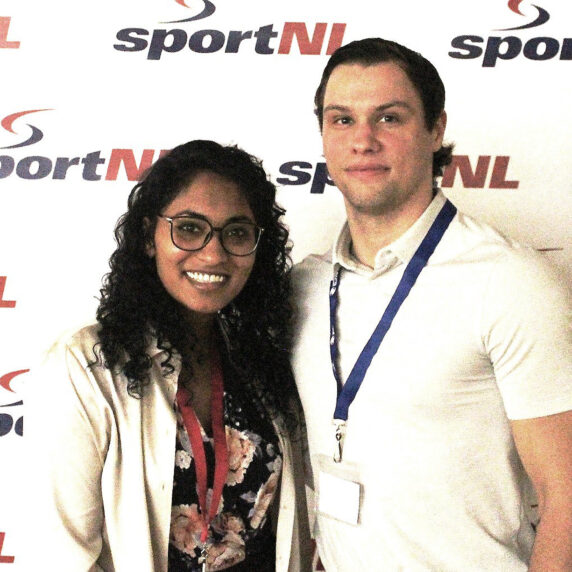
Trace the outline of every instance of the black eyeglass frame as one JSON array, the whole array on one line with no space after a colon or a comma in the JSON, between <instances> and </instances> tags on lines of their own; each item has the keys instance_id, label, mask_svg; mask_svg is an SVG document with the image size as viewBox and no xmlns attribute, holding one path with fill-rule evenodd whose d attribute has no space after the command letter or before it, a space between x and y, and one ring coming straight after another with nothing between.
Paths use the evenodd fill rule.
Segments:
<instances>
[{"instance_id":1,"label":"black eyeglass frame","mask_svg":"<svg viewBox=\"0 0 572 572\"><path fill-rule=\"evenodd\" d=\"M174 246L179 249L188 252L194 252L202 250L213 238L215 231L220 233L222 238L222 232L228 225L237 224L245 224L255 228L256 236L256 240L253 248L248 253L242 254L237 254L228 250L225 246L221 237L219 240L221 245L225 252L233 256L243 257L253 254L257 249L262 235L265 229L249 221L231 221L221 227L215 227L208 219L199 216L181 215L170 217L162 215L157 215L158 217L168 221L170 225L170 234L171 240ZM203 221L210 227L210 231L206 235L203 243L200 247L192 249L187 248L183 248L177 244L174 237L173 222L179 219L195 219Z\"/></svg>"}]
</instances>

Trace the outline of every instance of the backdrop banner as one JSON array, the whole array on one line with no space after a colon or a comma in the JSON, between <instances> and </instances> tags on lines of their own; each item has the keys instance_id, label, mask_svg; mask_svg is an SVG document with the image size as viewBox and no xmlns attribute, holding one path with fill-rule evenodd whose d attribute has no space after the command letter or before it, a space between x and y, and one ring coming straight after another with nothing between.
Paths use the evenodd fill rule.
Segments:
<instances>
[{"instance_id":1,"label":"backdrop banner","mask_svg":"<svg viewBox=\"0 0 572 572\"><path fill-rule=\"evenodd\" d=\"M572 113L572 3L562 0L501 0L420 2L416 0L339 2L335 0L272 2L265 0L102 0L91 5L70 0L3 0L0 6L0 202L0 571L18 572L20 550L33 549L33 534L41 534L41 515L34 513L34 492L22 488L22 468L24 452L27 380L47 349L59 336L94 320L100 285L114 247L113 228L139 175L165 151L188 140L202 138L237 145L260 158L279 191L279 201L286 209L296 263L308 254L327 250L344 218L342 197L327 175L317 121L313 112L313 96L329 54L341 44L376 35L395 40L421 52L436 65L446 86L448 122L446 141L455 143L454 160L442 179L443 191L458 207L545 254L562 271L563 281L572 278L572 160ZM19 520L31 529L24 539ZM57 559L57 551L45 558L55 566ZM25 455L34 455L31 443Z\"/></svg>"}]
</instances>

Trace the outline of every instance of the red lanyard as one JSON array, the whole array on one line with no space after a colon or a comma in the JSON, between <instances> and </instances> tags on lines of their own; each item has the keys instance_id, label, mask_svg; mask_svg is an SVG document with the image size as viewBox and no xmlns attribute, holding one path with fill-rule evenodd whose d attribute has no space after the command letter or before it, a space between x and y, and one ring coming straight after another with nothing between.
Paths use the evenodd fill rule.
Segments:
<instances>
[{"instance_id":1,"label":"red lanyard","mask_svg":"<svg viewBox=\"0 0 572 572\"><path fill-rule=\"evenodd\" d=\"M183 386L179 386L177 393L177 403L183 419L191 444L195 465L199 502L202 524L201 542L205 544L208 534L208 527L217 513L229 467L225 428L223 422L223 399L224 389L222 371L218 353L212 351L211 392L211 414L215 456L215 469L213 491L210 504L207 508L207 469L204 445L202 438L200 424L190 403L190 394Z\"/></svg>"}]
</instances>

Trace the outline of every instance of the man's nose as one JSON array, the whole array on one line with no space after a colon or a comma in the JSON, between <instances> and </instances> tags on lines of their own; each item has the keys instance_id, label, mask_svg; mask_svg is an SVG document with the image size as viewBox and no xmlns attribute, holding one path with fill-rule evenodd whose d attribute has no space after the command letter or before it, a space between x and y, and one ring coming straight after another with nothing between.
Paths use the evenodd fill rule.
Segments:
<instances>
[{"instance_id":1,"label":"man's nose","mask_svg":"<svg viewBox=\"0 0 572 572\"><path fill-rule=\"evenodd\" d=\"M369 122L364 121L355 125L353 136L353 147L355 152L362 153L377 151L381 148L381 144L378 138L376 127Z\"/></svg>"}]
</instances>

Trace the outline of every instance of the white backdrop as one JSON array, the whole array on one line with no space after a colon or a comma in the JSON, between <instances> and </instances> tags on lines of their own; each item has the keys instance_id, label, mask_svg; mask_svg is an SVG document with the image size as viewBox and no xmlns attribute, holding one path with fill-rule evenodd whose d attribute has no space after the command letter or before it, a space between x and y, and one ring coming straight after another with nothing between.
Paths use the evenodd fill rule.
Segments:
<instances>
[{"instance_id":1,"label":"white backdrop","mask_svg":"<svg viewBox=\"0 0 572 572\"><path fill-rule=\"evenodd\" d=\"M325 251L343 218L342 203L335 187L325 184L321 142L313 109L313 94L327 59L327 47L374 35L398 41L420 51L438 67L447 88L448 140L456 143L456 165L444 177L445 192L462 209L545 252L545 255L562 268L564 280L572 278L572 5L569 0L101 0L95 4L69 0L2 0L0 5L0 567L17 572L19 543L30 548L34 543L17 537L15 522L33 506L33 492L19 489L24 437L20 435L28 370L33 370L45 348L63 332L93 320L102 275L113 248L113 228L133 185L124 164L116 160L122 155L132 158L131 180L142 160L195 137L235 143L262 159L273 180L279 184L279 200L286 209L297 262L311 251Z\"/></svg>"}]
</instances>

